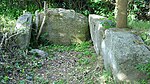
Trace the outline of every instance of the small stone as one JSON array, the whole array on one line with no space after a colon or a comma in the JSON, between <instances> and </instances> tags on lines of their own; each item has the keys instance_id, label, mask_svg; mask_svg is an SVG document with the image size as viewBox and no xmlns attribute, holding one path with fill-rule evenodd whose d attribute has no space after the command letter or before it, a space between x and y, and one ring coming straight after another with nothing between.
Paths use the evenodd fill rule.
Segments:
<instances>
[{"instance_id":1,"label":"small stone","mask_svg":"<svg viewBox=\"0 0 150 84\"><path fill-rule=\"evenodd\" d=\"M29 53L36 54L38 54L38 56L43 57L47 57L48 55L49 54L44 51L37 49L31 49L33 50L29 51Z\"/></svg>"}]
</instances>

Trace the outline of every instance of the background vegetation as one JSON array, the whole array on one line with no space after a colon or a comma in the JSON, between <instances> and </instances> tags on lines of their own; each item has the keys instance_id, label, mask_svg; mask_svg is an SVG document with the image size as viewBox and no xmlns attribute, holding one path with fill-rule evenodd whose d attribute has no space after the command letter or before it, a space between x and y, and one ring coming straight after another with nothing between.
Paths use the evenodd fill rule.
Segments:
<instances>
[{"instance_id":1,"label":"background vegetation","mask_svg":"<svg viewBox=\"0 0 150 84\"><path fill-rule=\"evenodd\" d=\"M115 6L115 4L114 6L115 0L46 0L49 8L54 8L59 7L69 9L74 9L76 12L83 13L84 15L93 14L91 13L101 15L109 17L110 16L112 17ZM43 7L43 3L45 0L0 0L0 14L3 15L8 16L14 18L16 18L22 14L23 10L29 11L33 13L36 11L34 10L41 10ZM131 14L135 15L138 19L146 20L150 19L146 16L146 12L148 12L148 8L145 6L148 5L148 2L145 2L150 0L129 0L129 6L128 13Z\"/></svg>"}]
</instances>

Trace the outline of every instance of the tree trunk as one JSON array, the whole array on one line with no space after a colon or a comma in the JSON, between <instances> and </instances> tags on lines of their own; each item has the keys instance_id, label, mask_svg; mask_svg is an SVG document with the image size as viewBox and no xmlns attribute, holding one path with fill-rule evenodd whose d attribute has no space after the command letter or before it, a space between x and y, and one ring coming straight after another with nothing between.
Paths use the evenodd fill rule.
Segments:
<instances>
[{"instance_id":1,"label":"tree trunk","mask_svg":"<svg viewBox=\"0 0 150 84\"><path fill-rule=\"evenodd\" d=\"M117 22L116 27L119 28L127 28L127 8L128 0L116 0L116 24Z\"/></svg>"}]
</instances>

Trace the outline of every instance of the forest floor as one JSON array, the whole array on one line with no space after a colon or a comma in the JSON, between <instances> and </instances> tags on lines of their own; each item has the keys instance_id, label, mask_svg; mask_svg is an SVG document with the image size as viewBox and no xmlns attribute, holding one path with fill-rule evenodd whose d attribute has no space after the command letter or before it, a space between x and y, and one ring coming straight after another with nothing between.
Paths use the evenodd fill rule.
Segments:
<instances>
[{"instance_id":1,"label":"forest floor","mask_svg":"<svg viewBox=\"0 0 150 84\"><path fill-rule=\"evenodd\" d=\"M89 42L84 42L80 44L73 44L68 46L56 45L51 45L43 46L45 45L38 46L38 49L45 51L49 55L47 56L39 56L37 53L33 54L29 53L25 51L14 49L15 50L9 49L6 50L9 52L0 52L0 83L3 84L107 84L112 84L113 82L112 75L104 70L103 65L103 61L101 56L97 56L94 50L92 43L92 42L87 41Z\"/></svg>"},{"instance_id":2,"label":"forest floor","mask_svg":"<svg viewBox=\"0 0 150 84\"><path fill-rule=\"evenodd\" d=\"M101 56L96 55L92 42L83 42L85 43L77 44L73 44L68 46L56 45L49 45L45 46L43 45L38 47L38 49L42 50L48 53L48 56L40 56L37 54L26 53L25 51L21 51L15 52L17 53L12 52L8 54L4 54L0 55L0 84L116 84L110 72L105 71L103 64L103 60ZM148 84L144 82L139 84ZM3 53L2 51L0 54Z\"/></svg>"},{"instance_id":3,"label":"forest floor","mask_svg":"<svg viewBox=\"0 0 150 84\"><path fill-rule=\"evenodd\" d=\"M59 84L103 84L111 82L112 84L112 79L111 75L107 72L104 71L103 66L103 61L101 57L102 56L97 56L94 50L93 45L89 42L85 42L85 43L74 46L55 46L57 45L51 46L47 46L41 47L41 49L49 53L48 60L46 60L43 62L43 66L39 69L36 70L35 82L38 83Z\"/></svg>"}]
</instances>

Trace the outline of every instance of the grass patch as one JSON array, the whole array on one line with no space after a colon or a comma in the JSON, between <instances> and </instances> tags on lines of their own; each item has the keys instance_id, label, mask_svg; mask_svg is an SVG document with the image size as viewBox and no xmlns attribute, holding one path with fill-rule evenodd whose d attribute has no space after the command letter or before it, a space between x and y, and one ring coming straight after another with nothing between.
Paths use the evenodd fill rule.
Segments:
<instances>
[{"instance_id":1,"label":"grass patch","mask_svg":"<svg viewBox=\"0 0 150 84\"><path fill-rule=\"evenodd\" d=\"M145 64L143 64L137 65L137 68L138 70L143 72L144 74L145 72L148 77L147 79L139 80L138 82L141 84L149 84L150 76L150 60L149 63Z\"/></svg>"},{"instance_id":2,"label":"grass patch","mask_svg":"<svg viewBox=\"0 0 150 84\"><path fill-rule=\"evenodd\" d=\"M150 22L149 21L135 20L129 20L128 23L128 25L130 28L143 30L148 29L150 29Z\"/></svg>"},{"instance_id":3,"label":"grass patch","mask_svg":"<svg viewBox=\"0 0 150 84\"><path fill-rule=\"evenodd\" d=\"M134 18L135 17L131 18L131 14L129 17L130 17L128 21L128 24L129 28L134 29L132 30L136 30L135 34L140 36L143 40L146 45L150 46L150 22L149 21L145 21L139 20L134 19Z\"/></svg>"}]
</instances>

